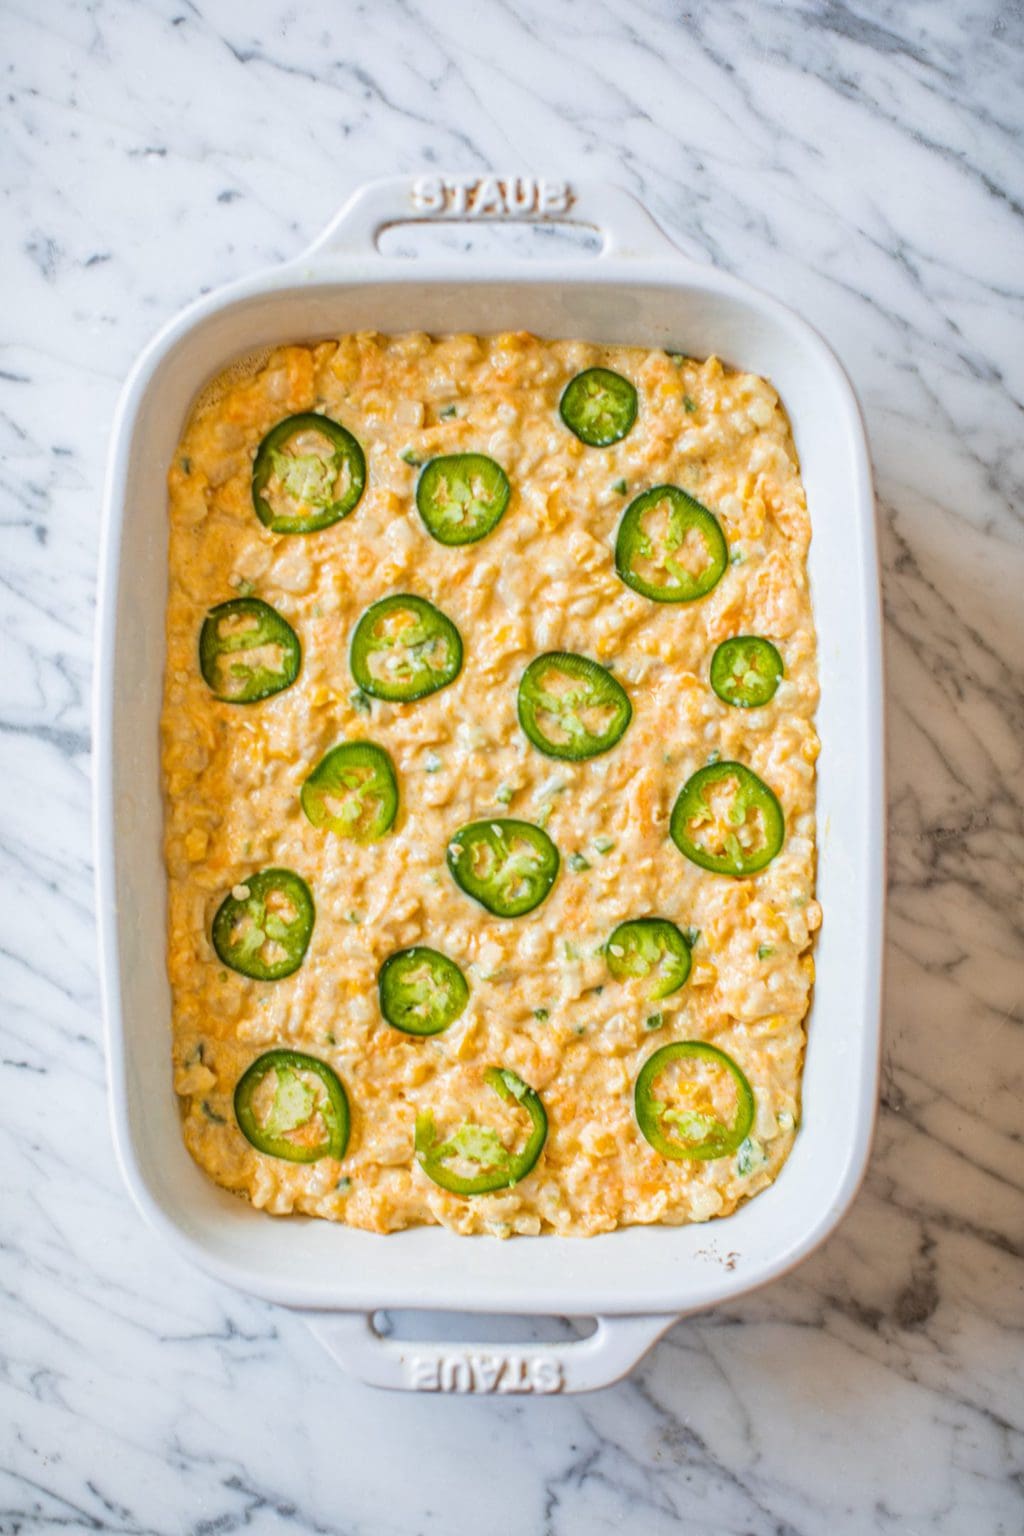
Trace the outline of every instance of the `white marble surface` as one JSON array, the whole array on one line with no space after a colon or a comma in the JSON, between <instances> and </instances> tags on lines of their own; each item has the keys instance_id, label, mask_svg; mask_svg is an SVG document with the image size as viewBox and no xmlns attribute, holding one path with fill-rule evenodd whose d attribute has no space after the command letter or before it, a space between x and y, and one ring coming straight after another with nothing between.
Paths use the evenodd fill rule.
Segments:
<instances>
[{"instance_id":1,"label":"white marble surface","mask_svg":"<svg viewBox=\"0 0 1024 1536\"><path fill-rule=\"evenodd\" d=\"M1019 0L832 0L560 1L306 0L7 0L1 12L4 307L0 359L2 890L0 1053L0 1531L218 1532L296 1530L352 1536L571 1533L1013 1536L1023 1528L1021 1342L1024 741L1021 365L1024 25ZM299 250L362 178L430 166L606 173L640 193L671 230L804 310L844 358L865 405L879 479L888 639L892 845L884 1093L876 1151L866 1186L842 1231L793 1276L732 1309L680 1324L628 1383L588 1399L503 1402L397 1398L358 1387L341 1375L297 1318L224 1290L171 1256L130 1207L109 1147L91 920L88 693L99 494L108 422L120 380L152 329L200 291Z\"/></svg>"}]
</instances>

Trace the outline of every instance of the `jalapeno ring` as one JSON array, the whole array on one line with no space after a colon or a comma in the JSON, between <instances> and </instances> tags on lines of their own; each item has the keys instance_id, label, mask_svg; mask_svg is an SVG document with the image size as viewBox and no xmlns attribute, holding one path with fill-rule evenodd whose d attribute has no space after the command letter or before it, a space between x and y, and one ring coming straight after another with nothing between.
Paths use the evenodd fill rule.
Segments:
<instances>
[{"instance_id":1,"label":"jalapeno ring","mask_svg":"<svg viewBox=\"0 0 1024 1536\"><path fill-rule=\"evenodd\" d=\"M776 647L764 637L746 635L732 637L722 642L715 650L710 667L710 682L714 691L725 703L742 708L756 708L767 704L774 696L785 671L782 658Z\"/></svg>"},{"instance_id":2,"label":"jalapeno ring","mask_svg":"<svg viewBox=\"0 0 1024 1536\"><path fill-rule=\"evenodd\" d=\"M465 1122L450 1137L441 1140L431 1111L418 1115L415 1126L415 1149L421 1169L439 1187L457 1195L472 1196L505 1190L522 1181L535 1166L546 1141L548 1121L541 1099L534 1090L508 1068L490 1067L484 1073L484 1081L504 1102L520 1106L529 1117L530 1129L526 1143L520 1153L510 1152L493 1128ZM482 1171L475 1175L460 1174L445 1165L454 1159L481 1167Z\"/></svg>"},{"instance_id":3,"label":"jalapeno ring","mask_svg":"<svg viewBox=\"0 0 1024 1536\"><path fill-rule=\"evenodd\" d=\"M738 762L723 761L706 765L691 776L678 795L670 817L670 834L680 852L695 864L710 871L735 877L751 876L766 867L783 847L786 818L774 792L751 770ZM710 830L714 841L700 838L704 830ZM722 788L714 804L710 797ZM731 796L725 786L733 785Z\"/></svg>"},{"instance_id":4,"label":"jalapeno ring","mask_svg":"<svg viewBox=\"0 0 1024 1536\"><path fill-rule=\"evenodd\" d=\"M314 901L306 882L295 871L272 867L248 876L224 898L213 920L211 936L214 949L223 963L240 974L260 981L276 981L293 974L302 963L311 938L315 920Z\"/></svg>"},{"instance_id":5,"label":"jalapeno ring","mask_svg":"<svg viewBox=\"0 0 1024 1536\"><path fill-rule=\"evenodd\" d=\"M263 438L254 461L252 479L252 501L261 522L274 533L301 534L322 530L349 515L361 499L366 483L365 454L355 437L338 422L314 412L302 412L282 420Z\"/></svg>"},{"instance_id":6,"label":"jalapeno ring","mask_svg":"<svg viewBox=\"0 0 1024 1536\"><path fill-rule=\"evenodd\" d=\"M295 681L301 665L301 647L296 633L282 616L268 604L254 597L231 599L209 610L201 628L199 640L199 662L202 676L215 697L223 703L248 704L262 701L287 688Z\"/></svg>"},{"instance_id":7,"label":"jalapeno ring","mask_svg":"<svg viewBox=\"0 0 1024 1536\"><path fill-rule=\"evenodd\" d=\"M339 744L325 755L303 783L300 794L302 809L312 825L360 843L375 841L387 833L396 819L399 801L398 781L390 755L385 749L370 741L351 741Z\"/></svg>"},{"instance_id":8,"label":"jalapeno ring","mask_svg":"<svg viewBox=\"0 0 1024 1536\"><path fill-rule=\"evenodd\" d=\"M342 1083L331 1067L320 1059L296 1051L281 1049L264 1053L251 1064L236 1085L234 1097L235 1118L242 1133L259 1153L295 1163L311 1163L327 1157L339 1160L344 1156L349 1136L350 1116L347 1097ZM272 1096L262 1088L271 1073L275 1074ZM310 1138L316 1135L318 1124L322 1132L316 1140ZM317 1086L309 1083L310 1076L317 1080Z\"/></svg>"},{"instance_id":9,"label":"jalapeno ring","mask_svg":"<svg viewBox=\"0 0 1024 1536\"><path fill-rule=\"evenodd\" d=\"M489 457L478 453L461 453L433 458L422 469L416 486L416 502L421 518L431 536L444 545L456 546L479 541L493 531L505 513L511 494L510 484L503 468Z\"/></svg>"},{"instance_id":10,"label":"jalapeno ring","mask_svg":"<svg viewBox=\"0 0 1024 1536\"><path fill-rule=\"evenodd\" d=\"M462 1014L469 1000L469 987L459 966L447 956L427 946L414 946L388 956L379 972L378 987L381 1012L391 1026L409 1035L432 1036L445 1030Z\"/></svg>"},{"instance_id":11,"label":"jalapeno ring","mask_svg":"<svg viewBox=\"0 0 1024 1536\"><path fill-rule=\"evenodd\" d=\"M519 722L530 741L547 756L579 762L609 751L620 741L632 718L632 706L625 690L607 669L579 654L552 651L534 659L525 670L519 686L517 703Z\"/></svg>"},{"instance_id":12,"label":"jalapeno ring","mask_svg":"<svg viewBox=\"0 0 1024 1536\"><path fill-rule=\"evenodd\" d=\"M471 823L461 828L450 841L447 852L448 867L459 887L493 915L504 918L520 917L535 909L549 894L560 870L559 851L545 831L531 823L507 818Z\"/></svg>"},{"instance_id":13,"label":"jalapeno ring","mask_svg":"<svg viewBox=\"0 0 1024 1536\"><path fill-rule=\"evenodd\" d=\"M456 625L442 612L423 597L401 593L381 600L370 606L360 618L353 633L350 650L350 666L355 683L368 695L391 702L410 702L424 698L454 682L462 666L463 644Z\"/></svg>"},{"instance_id":14,"label":"jalapeno ring","mask_svg":"<svg viewBox=\"0 0 1024 1536\"><path fill-rule=\"evenodd\" d=\"M755 1102L750 1083L736 1062L722 1050L703 1041L682 1041L669 1044L655 1051L644 1064L636 1080L634 1099L637 1122L645 1139L662 1156L671 1160L715 1160L736 1151L747 1137L754 1120ZM674 1061L685 1059L699 1061L724 1070L731 1079L735 1095L735 1108L731 1124L726 1124L714 1113L711 1104L699 1102L690 1107L675 1109L655 1096L655 1079ZM702 1098L710 1100L710 1092L706 1088Z\"/></svg>"},{"instance_id":15,"label":"jalapeno ring","mask_svg":"<svg viewBox=\"0 0 1024 1536\"><path fill-rule=\"evenodd\" d=\"M594 367L577 374L566 387L561 398L559 409L563 422L586 446L607 447L623 439L635 423L638 405L637 391L629 380L610 369Z\"/></svg>"},{"instance_id":16,"label":"jalapeno ring","mask_svg":"<svg viewBox=\"0 0 1024 1536\"><path fill-rule=\"evenodd\" d=\"M605 946L605 955L609 970L616 980L654 976L654 983L646 996L653 1001L665 998L681 988L688 978L691 967L691 953L689 944L679 928L666 918L647 917L623 922L614 929Z\"/></svg>"},{"instance_id":17,"label":"jalapeno ring","mask_svg":"<svg viewBox=\"0 0 1024 1536\"><path fill-rule=\"evenodd\" d=\"M622 517L616 540L615 561L617 574L625 583L640 594L658 602L691 602L708 594L720 581L728 565L728 547L723 530L712 512L680 488L663 484L640 494L630 505Z\"/></svg>"}]
</instances>

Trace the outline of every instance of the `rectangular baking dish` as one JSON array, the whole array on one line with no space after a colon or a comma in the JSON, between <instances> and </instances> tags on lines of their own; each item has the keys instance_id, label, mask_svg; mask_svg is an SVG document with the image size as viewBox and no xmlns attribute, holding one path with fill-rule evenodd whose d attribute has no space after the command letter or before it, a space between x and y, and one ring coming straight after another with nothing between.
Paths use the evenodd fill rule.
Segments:
<instances>
[{"instance_id":1,"label":"rectangular baking dish","mask_svg":"<svg viewBox=\"0 0 1024 1536\"><path fill-rule=\"evenodd\" d=\"M829 1235L853 1200L868 1158L877 1090L884 883L882 679L877 557L870 467L860 416L850 385L823 340L792 312L738 280L686 258L628 194L605 184L431 177L374 182L355 195L312 248L297 260L209 295L169 324L146 349L125 385L114 423L103 520L95 691L95 838L101 969L115 1142L125 1177L140 1211L180 1251L230 1286L304 1311L345 1366L379 1385L461 1391L580 1391L617 1379L678 1316L734 1298L789 1270ZM820 649L819 894L824 910L803 1088L804 1124L778 1181L724 1221L679 1228L631 1228L587 1239L464 1239L438 1227L382 1236L308 1218L275 1219L218 1189L194 1165L183 1146L169 1060L171 1002L165 962L165 904L159 752L167 567L166 470L193 398L205 383L237 358L285 342L317 339L359 329L492 332L509 329L718 355L773 380L791 417L813 522L810 573ZM600 254L539 261L452 256L412 261L378 252L380 231L408 220L559 220L598 231ZM399 1344L373 1331L374 1309L424 1307L472 1313L595 1315L599 1326L588 1339L563 1345Z\"/></svg>"}]
</instances>

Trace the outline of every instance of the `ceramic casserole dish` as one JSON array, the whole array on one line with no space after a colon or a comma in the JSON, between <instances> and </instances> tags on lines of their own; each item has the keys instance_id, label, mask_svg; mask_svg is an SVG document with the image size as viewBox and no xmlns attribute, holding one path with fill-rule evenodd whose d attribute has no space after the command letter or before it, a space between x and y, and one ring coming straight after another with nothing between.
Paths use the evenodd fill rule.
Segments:
<instances>
[{"instance_id":1,"label":"ceramic casserole dish","mask_svg":"<svg viewBox=\"0 0 1024 1536\"><path fill-rule=\"evenodd\" d=\"M851 1203L867 1165L877 1092L884 881L882 684L877 557L869 459L856 401L841 368L821 338L792 312L738 280L685 257L631 197L610 185L517 178L426 177L376 181L354 196L312 248L297 260L207 296L168 325L145 350L124 387L114 424L103 524L95 691L97 896L114 1136L126 1181L142 1213L178 1250L232 1287L302 1311L344 1366L377 1385L439 1391L549 1392L586 1390L616 1380L680 1316L737 1297L787 1271L828 1236ZM810 577L819 644L818 895L824 910L804 1072L802 1129L778 1180L728 1218L703 1225L631 1227L587 1239L466 1239L437 1226L379 1235L309 1218L275 1219L213 1185L185 1152L171 1079L159 737L167 580L166 469L196 393L231 363L284 344L364 330L491 333L520 328L544 335L708 353L772 380L790 416L811 514ZM412 260L378 251L380 232L401 222L455 219L558 221L595 230L601 250L531 261L450 254ZM553 1343L399 1342L373 1326L377 1308L463 1313L461 1336L474 1336L471 1314L595 1316L590 1337Z\"/></svg>"}]
</instances>

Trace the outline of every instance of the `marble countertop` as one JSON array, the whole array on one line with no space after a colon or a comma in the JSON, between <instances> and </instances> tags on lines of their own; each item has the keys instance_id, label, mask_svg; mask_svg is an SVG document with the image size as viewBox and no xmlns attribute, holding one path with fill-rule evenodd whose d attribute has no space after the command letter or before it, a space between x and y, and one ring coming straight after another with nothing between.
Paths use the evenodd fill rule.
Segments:
<instances>
[{"instance_id":1,"label":"marble countertop","mask_svg":"<svg viewBox=\"0 0 1024 1536\"><path fill-rule=\"evenodd\" d=\"M1022 1529L1022 1110L1024 780L1021 132L1023 20L1019 0L671 3L667 0L309 3L274 0L10 0L0 15L4 86L4 320L0 367L2 870L0 1061L0 1531L229 1532L240 1529L382 1536L497 1530L509 1536L621 1530L699 1536L1013 1535ZM877 472L887 628L891 865L883 1095L875 1153L865 1187L840 1232L791 1276L737 1305L678 1324L627 1382L586 1399L499 1400L393 1397L347 1380L297 1317L221 1288L171 1254L130 1205L109 1145L92 919L88 702L100 490L112 404L133 356L158 325L200 292L300 250L363 178L435 167L604 175L636 191L679 238L803 310L846 362L865 408Z\"/></svg>"}]
</instances>

